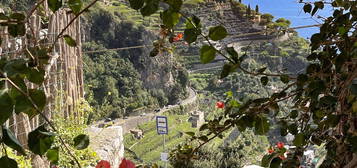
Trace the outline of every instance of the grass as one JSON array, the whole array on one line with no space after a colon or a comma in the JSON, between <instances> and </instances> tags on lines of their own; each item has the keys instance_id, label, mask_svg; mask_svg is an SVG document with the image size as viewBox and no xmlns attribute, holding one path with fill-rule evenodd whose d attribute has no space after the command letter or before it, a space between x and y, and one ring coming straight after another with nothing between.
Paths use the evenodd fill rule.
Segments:
<instances>
[{"instance_id":1,"label":"grass","mask_svg":"<svg viewBox=\"0 0 357 168\"><path fill-rule=\"evenodd\" d=\"M138 127L143 130L144 136L142 139L138 140L134 138L131 134L124 135L124 147L128 148L135 144L131 149L131 150L135 152L138 157L146 163L156 163L160 165L164 164L160 159L160 153L163 152L163 135L158 135L156 131L156 125L155 121L151 121L141 125ZM165 146L168 151L172 150L175 146L184 141L186 137L182 132L194 131L197 129L191 127L191 123L187 122L189 115L168 115L169 132L166 136L166 144ZM129 152L126 151L125 156L130 159L134 160Z\"/></svg>"}]
</instances>

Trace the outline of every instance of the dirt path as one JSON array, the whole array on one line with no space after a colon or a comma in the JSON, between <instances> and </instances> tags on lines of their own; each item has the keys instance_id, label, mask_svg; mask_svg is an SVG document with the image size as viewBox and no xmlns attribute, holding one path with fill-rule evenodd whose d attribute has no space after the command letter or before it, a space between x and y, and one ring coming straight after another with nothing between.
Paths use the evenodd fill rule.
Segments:
<instances>
[{"instance_id":1,"label":"dirt path","mask_svg":"<svg viewBox=\"0 0 357 168\"><path fill-rule=\"evenodd\" d=\"M131 116L125 119L117 119L112 121L114 126L115 125L118 126L122 126L123 130L123 135L127 133L132 129L137 128L137 126L155 119L156 116L161 115L165 112L172 109L180 106L181 105L186 105L194 102L197 98L197 93L192 88L188 88L189 94L189 96L185 99L181 101L182 102L174 105L170 105L166 107L160 109L160 111L156 113L155 112L149 113L145 114L147 115L139 116Z\"/></svg>"}]
</instances>

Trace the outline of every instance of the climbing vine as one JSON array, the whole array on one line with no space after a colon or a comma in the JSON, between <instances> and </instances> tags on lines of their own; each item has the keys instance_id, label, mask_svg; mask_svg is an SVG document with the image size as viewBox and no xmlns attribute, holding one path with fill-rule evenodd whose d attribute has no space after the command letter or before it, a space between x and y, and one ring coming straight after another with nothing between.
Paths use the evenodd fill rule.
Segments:
<instances>
[{"instance_id":1,"label":"climbing vine","mask_svg":"<svg viewBox=\"0 0 357 168\"><path fill-rule=\"evenodd\" d=\"M321 167L353 167L357 165L357 138L356 134L357 124L356 116L357 112L357 82L357 44L356 40L357 8L357 2L346 0L337 0L329 2L320 1L312 2L304 2L303 11L314 16L318 10L322 10L325 5L331 5L334 10L333 15L324 19L324 23L320 28L320 32L311 36L311 52L307 58L310 63L307 67L305 72L300 74L266 73L266 68L262 68L255 71L250 71L242 66L248 53L239 55L232 46L217 50L211 41L219 41L229 36L223 24L208 28L207 32L197 16L192 15L181 12L182 0L129 0L132 8L140 11L143 16L148 16L158 11L160 3L166 3L168 7L164 9L160 16L162 21L160 38L154 42L154 48L150 55L154 56L169 49L168 44L176 41L175 27L183 18L186 22L183 39L189 44L204 40L204 44L200 47L200 58L202 63L211 63L218 54L225 58L227 62L223 67L220 77L225 79L231 72L239 71L251 75L260 77L260 81L265 87L274 77L286 84L284 88L268 97L249 100L245 102L241 102L235 99L230 93L225 102L225 114L201 126L199 133L188 133L191 137L189 142L179 146L171 152L171 162L174 167L191 167L194 159L198 158L198 151L201 147L217 137L222 137L222 133L232 128L238 128L241 132L248 128L252 128L256 134L262 135L267 133L271 126L269 120L270 113L275 116L280 112L280 102L293 101L289 115L278 118L281 136L285 136L289 133L295 136L293 144L297 147L290 152L286 159L280 156L286 149L281 147L277 150L264 156L262 160L262 166L269 167L296 167L300 165L304 149L313 144L319 145L323 143L326 145L327 155ZM279 31L288 31L286 28Z\"/></svg>"}]
</instances>

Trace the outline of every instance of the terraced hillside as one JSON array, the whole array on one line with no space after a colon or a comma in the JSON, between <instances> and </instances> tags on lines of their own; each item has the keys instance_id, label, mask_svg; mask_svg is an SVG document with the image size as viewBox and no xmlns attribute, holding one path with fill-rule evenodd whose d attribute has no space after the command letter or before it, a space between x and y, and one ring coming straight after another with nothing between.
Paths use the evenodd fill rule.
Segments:
<instances>
[{"instance_id":1,"label":"terraced hillside","mask_svg":"<svg viewBox=\"0 0 357 168\"><path fill-rule=\"evenodd\" d=\"M129 133L124 136L124 145L126 149L125 153L125 157L134 159L137 163L141 163L140 159L146 163L156 163L163 166L163 162L160 161L160 153L163 152L163 135L158 135L156 131L156 125L155 121L151 121L141 125L138 127L143 131L144 137L141 139L136 139L133 135ZM184 132L192 131L196 131L196 129L191 127L191 124L187 121L189 117L188 115L168 115L168 119L169 131L168 135L166 137L166 147L167 151L169 151L179 144L185 140L185 136ZM135 154L134 156L133 151Z\"/></svg>"}]
</instances>

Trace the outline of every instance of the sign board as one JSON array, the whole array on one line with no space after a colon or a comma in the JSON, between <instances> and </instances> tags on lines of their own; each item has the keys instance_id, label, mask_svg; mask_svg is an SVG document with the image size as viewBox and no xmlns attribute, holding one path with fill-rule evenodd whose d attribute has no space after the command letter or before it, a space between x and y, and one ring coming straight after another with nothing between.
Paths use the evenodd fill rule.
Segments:
<instances>
[{"instance_id":1,"label":"sign board","mask_svg":"<svg viewBox=\"0 0 357 168\"><path fill-rule=\"evenodd\" d=\"M166 134L166 135L168 134L168 130L167 117L163 116L156 116L156 121L157 133L160 134Z\"/></svg>"},{"instance_id":2,"label":"sign board","mask_svg":"<svg viewBox=\"0 0 357 168\"><path fill-rule=\"evenodd\" d=\"M168 161L168 153L161 153L161 158L160 156L161 160L162 161Z\"/></svg>"}]
</instances>

